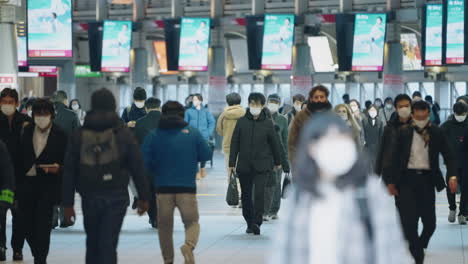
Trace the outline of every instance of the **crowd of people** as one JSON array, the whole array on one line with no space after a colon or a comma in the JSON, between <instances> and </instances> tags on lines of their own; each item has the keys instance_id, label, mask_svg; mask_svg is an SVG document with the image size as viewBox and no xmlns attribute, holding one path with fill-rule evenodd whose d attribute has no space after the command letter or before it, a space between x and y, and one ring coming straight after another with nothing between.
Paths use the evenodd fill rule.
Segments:
<instances>
[{"instance_id":1,"label":"crowd of people","mask_svg":"<svg viewBox=\"0 0 468 264\"><path fill-rule=\"evenodd\" d=\"M260 235L262 223L279 219L280 207L285 213L273 263L406 263L411 263L410 253L417 264L424 263L425 251L436 228L435 194L445 189L450 206L449 223L457 220L456 192L460 182L461 198L457 222L464 226L468 215L466 170L463 159L468 147L463 139L468 132L468 97L460 97L453 107L453 114L441 125L439 105L428 95L423 101L421 93L415 92L412 97L405 94L366 102L363 109L359 101L344 95L342 104L331 105L329 88L319 85L311 89L307 98L300 94L294 95L289 109L278 94L251 93L248 98L248 108L243 109L240 94L231 93L226 96L227 107L216 119L208 109L201 94L191 95L183 105L175 101L162 102L154 97L148 98L145 89L135 88L132 103L119 117L114 95L104 87L91 95L91 108L86 112L77 99L69 100L65 91L57 91L49 98L39 98L20 101L16 90L7 88L2 90L0 97L0 261L6 260L6 214L11 209L13 223L11 243L14 260L22 260L24 242L29 243L35 264L46 264L50 244L51 230L59 226L65 228L75 223L75 192L80 194L86 236L86 263L117 263L117 246L121 228L129 204L129 185L134 199L132 207L141 215L147 213L151 227L157 228L164 263L175 263L173 239L174 209L179 209L185 228L186 239L180 249L186 264L195 263L194 251L199 239L200 229L197 199L197 180L207 177L206 162L212 160L214 146L213 135L215 130L223 138L222 145L228 180L235 175L247 234ZM293 189L285 195L284 178L292 182ZM441 154L448 172L443 177L439 163ZM422 234L417 231L420 218L423 224Z\"/></svg>"}]
</instances>

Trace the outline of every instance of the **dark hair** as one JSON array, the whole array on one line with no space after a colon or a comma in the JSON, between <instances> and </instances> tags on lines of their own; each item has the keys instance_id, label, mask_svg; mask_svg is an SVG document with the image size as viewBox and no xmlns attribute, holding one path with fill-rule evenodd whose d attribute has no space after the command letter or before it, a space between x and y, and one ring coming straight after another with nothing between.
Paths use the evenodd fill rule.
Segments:
<instances>
[{"instance_id":1,"label":"dark hair","mask_svg":"<svg viewBox=\"0 0 468 264\"><path fill-rule=\"evenodd\" d=\"M133 95L133 99L137 101L142 101L147 99L147 97L146 90L142 89L144 88L138 87L136 88L135 89Z\"/></svg>"},{"instance_id":2,"label":"dark hair","mask_svg":"<svg viewBox=\"0 0 468 264\"><path fill-rule=\"evenodd\" d=\"M203 96L199 93L195 93L197 94L193 94L193 97L197 97L199 101L200 100L202 103L203 101Z\"/></svg>"},{"instance_id":3,"label":"dark hair","mask_svg":"<svg viewBox=\"0 0 468 264\"><path fill-rule=\"evenodd\" d=\"M416 110L426 110L430 112L430 106L427 102L423 101L417 101L412 104L412 110L413 114Z\"/></svg>"},{"instance_id":4,"label":"dark hair","mask_svg":"<svg viewBox=\"0 0 468 264\"><path fill-rule=\"evenodd\" d=\"M319 179L319 169L314 159L309 154L309 145L326 135L330 127L336 127L340 133L347 134L352 138L353 137L353 133L350 127L335 114L330 112L319 112L321 113L314 114L304 127L300 137L300 142L298 146L297 158L295 166L296 170L295 175L296 179L295 184L299 191L306 191L316 196L320 196L317 186ZM352 169L347 173L336 179L335 184L339 189L342 189L349 186L358 186L364 183L366 180L370 171L366 157L360 157Z\"/></svg>"},{"instance_id":5,"label":"dark hair","mask_svg":"<svg viewBox=\"0 0 468 264\"><path fill-rule=\"evenodd\" d=\"M72 105L74 102L78 103L79 107L80 110L82 108L81 104L78 99L72 99L69 104L69 109L72 109Z\"/></svg>"},{"instance_id":6,"label":"dark hair","mask_svg":"<svg viewBox=\"0 0 468 264\"><path fill-rule=\"evenodd\" d=\"M233 92L235 93L231 93L226 96L226 101L229 106L238 105L241 103L241 96L237 93Z\"/></svg>"},{"instance_id":7,"label":"dark hair","mask_svg":"<svg viewBox=\"0 0 468 264\"><path fill-rule=\"evenodd\" d=\"M38 99L34 98L29 98L24 105L25 110L26 109L33 106L34 102Z\"/></svg>"},{"instance_id":8,"label":"dark hair","mask_svg":"<svg viewBox=\"0 0 468 264\"><path fill-rule=\"evenodd\" d=\"M12 97L15 101L17 104L19 101L19 97L18 92L14 89L8 88L4 88L6 89L3 89L0 95L0 99L2 99L6 97Z\"/></svg>"},{"instance_id":9,"label":"dark hair","mask_svg":"<svg viewBox=\"0 0 468 264\"><path fill-rule=\"evenodd\" d=\"M52 102L55 103L63 103L63 101L68 99L68 96L66 92L62 90L59 90L54 93L51 99Z\"/></svg>"},{"instance_id":10,"label":"dark hair","mask_svg":"<svg viewBox=\"0 0 468 264\"><path fill-rule=\"evenodd\" d=\"M38 98L40 99L36 99L32 106L32 114L33 118L36 114L44 114L46 113L51 114L52 119L55 118L55 108L53 103L49 100L45 98Z\"/></svg>"},{"instance_id":11,"label":"dark hair","mask_svg":"<svg viewBox=\"0 0 468 264\"><path fill-rule=\"evenodd\" d=\"M162 114L168 116L176 116L182 118L184 118L185 110L184 106L178 102L176 101L169 101L165 103L162 108Z\"/></svg>"},{"instance_id":12,"label":"dark hair","mask_svg":"<svg viewBox=\"0 0 468 264\"><path fill-rule=\"evenodd\" d=\"M391 102L393 105L393 99L390 97L386 97L388 98L385 98L384 102L386 105L387 102Z\"/></svg>"},{"instance_id":13,"label":"dark hair","mask_svg":"<svg viewBox=\"0 0 468 264\"><path fill-rule=\"evenodd\" d=\"M461 96L457 98L456 101L457 102L461 101L460 100L464 101L468 106L468 96Z\"/></svg>"},{"instance_id":14,"label":"dark hair","mask_svg":"<svg viewBox=\"0 0 468 264\"><path fill-rule=\"evenodd\" d=\"M318 85L314 87L310 90L309 95L309 99L312 98L317 91L320 91L325 93L327 98L328 98L330 93L329 90L329 89L322 85Z\"/></svg>"},{"instance_id":15,"label":"dark hair","mask_svg":"<svg viewBox=\"0 0 468 264\"><path fill-rule=\"evenodd\" d=\"M466 114L468 111L468 106L464 103L462 102L458 102L454 104L453 109L454 113L458 115Z\"/></svg>"},{"instance_id":16,"label":"dark hair","mask_svg":"<svg viewBox=\"0 0 468 264\"><path fill-rule=\"evenodd\" d=\"M355 99L353 99L349 101L349 105L350 104L353 102L357 103L359 109L361 109L361 105L359 101Z\"/></svg>"},{"instance_id":17,"label":"dark hair","mask_svg":"<svg viewBox=\"0 0 468 264\"><path fill-rule=\"evenodd\" d=\"M248 103L253 103L251 102L260 103L261 105L265 105L266 101L266 99L264 95L260 93L253 92L252 94L251 92L248 98Z\"/></svg>"},{"instance_id":18,"label":"dark hair","mask_svg":"<svg viewBox=\"0 0 468 264\"><path fill-rule=\"evenodd\" d=\"M421 97L422 99L422 95L419 91L415 91L412 95L412 98L417 97Z\"/></svg>"},{"instance_id":19,"label":"dark hair","mask_svg":"<svg viewBox=\"0 0 468 264\"><path fill-rule=\"evenodd\" d=\"M396 96L394 100L394 104L395 108L396 108L399 101L401 101L406 100L410 102L410 104L412 103L412 99L406 94L400 94Z\"/></svg>"},{"instance_id":20,"label":"dark hair","mask_svg":"<svg viewBox=\"0 0 468 264\"><path fill-rule=\"evenodd\" d=\"M305 102L305 98L304 95L300 94L295 94L297 95L294 95L292 99L293 103L297 101L304 102Z\"/></svg>"},{"instance_id":21,"label":"dark hair","mask_svg":"<svg viewBox=\"0 0 468 264\"><path fill-rule=\"evenodd\" d=\"M365 101L365 106L367 110L369 109L372 104L373 103L369 100Z\"/></svg>"},{"instance_id":22,"label":"dark hair","mask_svg":"<svg viewBox=\"0 0 468 264\"><path fill-rule=\"evenodd\" d=\"M379 16L379 17L376 18L379 19L382 21L383 21L383 18Z\"/></svg>"},{"instance_id":23,"label":"dark hair","mask_svg":"<svg viewBox=\"0 0 468 264\"><path fill-rule=\"evenodd\" d=\"M374 105L378 100L378 102L383 103L381 98L376 98L374 101Z\"/></svg>"},{"instance_id":24,"label":"dark hair","mask_svg":"<svg viewBox=\"0 0 468 264\"><path fill-rule=\"evenodd\" d=\"M91 108L93 111L114 112L116 109L116 103L115 98L111 91L105 88L101 88L93 93L91 97Z\"/></svg>"},{"instance_id":25,"label":"dark hair","mask_svg":"<svg viewBox=\"0 0 468 264\"><path fill-rule=\"evenodd\" d=\"M153 109L160 108L161 106L161 101L160 99L153 97L149 97L145 102L145 107L149 109Z\"/></svg>"},{"instance_id":26,"label":"dark hair","mask_svg":"<svg viewBox=\"0 0 468 264\"><path fill-rule=\"evenodd\" d=\"M431 103L433 103L433 99L431 95L427 95L426 97L425 95L425 101Z\"/></svg>"}]
</instances>

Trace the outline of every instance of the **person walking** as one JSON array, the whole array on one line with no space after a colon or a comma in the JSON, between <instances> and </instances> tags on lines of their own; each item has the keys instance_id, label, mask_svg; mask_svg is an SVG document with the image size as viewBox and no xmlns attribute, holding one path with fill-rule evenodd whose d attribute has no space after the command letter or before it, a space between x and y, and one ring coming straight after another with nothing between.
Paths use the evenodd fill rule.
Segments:
<instances>
[{"instance_id":1,"label":"person walking","mask_svg":"<svg viewBox=\"0 0 468 264\"><path fill-rule=\"evenodd\" d=\"M159 242L165 264L174 264L173 227L174 209L178 207L185 227L185 242L181 249L186 264L194 264L195 260L193 252L197 245L200 232L198 205L196 195L196 175L199 162L203 162L209 159L210 153L207 142L200 132L184 121L184 106L174 100L163 104L161 120L158 129L150 133L146 138L142 148L145 166L151 176L153 185L157 194L157 199L159 235Z\"/></svg>"},{"instance_id":2,"label":"person walking","mask_svg":"<svg viewBox=\"0 0 468 264\"><path fill-rule=\"evenodd\" d=\"M384 102L384 106L379 110L379 116L384 126L385 127L392 117L395 112L395 108L394 105L393 100L391 97L387 97Z\"/></svg>"},{"instance_id":3,"label":"person walking","mask_svg":"<svg viewBox=\"0 0 468 264\"><path fill-rule=\"evenodd\" d=\"M193 106L185 111L185 120L190 126L199 130L206 142L208 142L214 131L216 124L216 122L213 116L203 105L203 98L201 94L194 94L192 101ZM206 178L207 174L205 166L206 166L206 161L202 161L204 162L200 162L200 169L197 175L197 179Z\"/></svg>"},{"instance_id":4,"label":"person walking","mask_svg":"<svg viewBox=\"0 0 468 264\"><path fill-rule=\"evenodd\" d=\"M336 106L335 106L334 110L337 115L352 129L355 141L360 150L362 150L363 145L362 128L359 123L356 119L351 110L349 106L345 104L340 104Z\"/></svg>"},{"instance_id":5,"label":"person walking","mask_svg":"<svg viewBox=\"0 0 468 264\"><path fill-rule=\"evenodd\" d=\"M382 135L383 137L384 126L381 120L378 115L378 109L376 105L371 105L367 113L367 117L363 124L364 146L364 150L366 154L370 157L372 166L374 166L381 141Z\"/></svg>"},{"instance_id":6,"label":"person walking","mask_svg":"<svg viewBox=\"0 0 468 264\"><path fill-rule=\"evenodd\" d=\"M144 107L145 107L145 100L147 99L147 95L146 90L140 87L136 87L133 93L133 101L132 105L125 108L120 118L124 121L128 128L129 128L133 131L135 127L136 123L137 120L145 116L147 113Z\"/></svg>"},{"instance_id":7,"label":"person walking","mask_svg":"<svg viewBox=\"0 0 468 264\"><path fill-rule=\"evenodd\" d=\"M293 96L293 107L291 111L287 114L288 122L288 126L289 126L297 114L302 110L302 106L305 101L305 97L301 94L297 94Z\"/></svg>"},{"instance_id":8,"label":"person walking","mask_svg":"<svg viewBox=\"0 0 468 264\"><path fill-rule=\"evenodd\" d=\"M74 99L70 101L69 108L71 110L76 114L79 120L81 126L83 125L86 114L86 111L83 110L80 102L78 99Z\"/></svg>"},{"instance_id":9,"label":"person walking","mask_svg":"<svg viewBox=\"0 0 468 264\"><path fill-rule=\"evenodd\" d=\"M131 176L138 192L138 214L142 215L147 212L150 193L141 152L132 132L124 125L116 113L116 103L113 94L108 90L104 88L94 92L91 97L91 111L87 114L83 127L71 136L65 157L65 162L62 195L66 223L74 223L76 217L74 209L75 191L80 194L82 204L84 227L86 234L86 264L117 264L117 247L121 228L129 203L128 185Z\"/></svg>"},{"instance_id":10,"label":"person walking","mask_svg":"<svg viewBox=\"0 0 468 264\"><path fill-rule=\"evenodd\" d=\"M238 120L232 137L229 160L230 171L236 170L241 184L241 194L243 215L247 225L246 233L251 234L260 235L261 231L260 228L263 222L263 218L265 207L265 188L269 177L273 177L272 173L275 168L280 170L281 164L281 146L272 121L269 117L267 112L264 108L266 100L263 94L257 93L251 93L248 99L249 103L249 107L245 116Z\"/></svg>"}]
</instances>

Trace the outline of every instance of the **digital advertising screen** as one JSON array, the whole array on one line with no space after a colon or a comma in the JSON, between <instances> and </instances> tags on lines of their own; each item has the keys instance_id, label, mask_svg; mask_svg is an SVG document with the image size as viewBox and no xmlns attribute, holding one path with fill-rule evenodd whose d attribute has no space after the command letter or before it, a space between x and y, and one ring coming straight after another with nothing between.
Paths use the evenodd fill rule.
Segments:
<instances>
[{"instance_id":1,"label":"digital advertising screen","mask_svg":"<svg viewBox=\"0 0 468 264\"><path fill-rule=\"evenodd\" d=\"M21 36L17 37L17 62L19 67L24 67L28 65L27 60L27 55L28 57L27 50L27 37L25 36Z\"/></svg>"},{"instance_id":2,"label":"digital advertising screen","mask_svg":"<svg viewBox=\"0 0 468 264\"><path fill-rule=\"evenodd\" d=\"M446 45L446 64L463 64L465 60L464 59L465 31L465 5L464 0L447 0L447 22Z\"/></svg>"},{"instance_id":3,"label":"digital advertising screen","mask_svg":"<svg viewBox=\"0 0 468 264\"><path fill-rule=\"evenodd\" d=\"M130 72L130 56L132 36L132 21L104 21L104 25L102 47L101 70L103 72Z\"/></svg>"},{"instance_id":4,"label":"digital advertising screen","mask_svg":"<svg viewBox=\"0 0 468 264\"><path fill-rule=\"evenodd\" d=\"M27 4L28 26L28 53L29 57L72 57L72 5L71 0L28 0Z\"/></svg>"},{"instance_id":5,"label":"digital advertising screen","mask_svg":"<svg viewBox=\"0 0 468 264\"><path fill-rule=\"evenodd\" d=\"M180 41L179 58L179 64L178 69L181 71L208 71L208 53L210 37L210 18L182 18L181 23Z\"/></svg>"},{"instance_id":6,"label":"digital advertising screen","mask_svg":"<svg viewBox=\"0 0 468 264\"><path fill-rule=\"evenodd\" d=\"M353 44L352 65L352 71L382 71L383 69L384 48L385 44L386 28L386 14L356 14L355 19Z\"/></svg>"},{"instance_id":7,"label":"digital advertising screen","mask_svg":"<svg viewBox=\"0 0 468 264\"><path fill-rule=\"evenodd\" d=\"M309 45L312 62L315 72L334 72L336 68L336 64L334 62L333 58L328 39L326 36L316 36L308 38L308 45Z\"/></svg>"},{"instance_id":8,"label":"digital advertising screen","mask_svg":"<svg viewBox=\"0 0 468 264\"><path fill-rule=\"evenodd\" d=\"M39 75L39 77L57 77L58 72L58 68L55 66L30 66L29 68L29 72L36 73L40 74Z\"/></svg>"},{"instance_id":9,"label":"digital advertising screen","mask_svg":"<svg viewBox=\"0 0 468 264\"><path fill-rule=\"evenodd\" d=\"M92 72L91 69L90 65L76 65L75 68L75 77L80 78L100 77L102 77L102 73L100 72Z\"/></svg>"},{"instance_id":10,"label":"digital advertising screen","mask_svg":"<svg viewBox=\"0 0 468 264\"><path fill-rule=\"evenodd\" d=\"M277 70L290 70L292 63L292 49L294 38L294 31L295 15L280 15L266 14L264 22L264 30L262 54L262 69Z\"/></svg>"},{"instance_id":11,"label":"digital advertising screen","mask_svg":"<svg viewBox=\"0 0 468 264\"><path fill-rule=\"evenodd\" d=\"M403 70L406 71L422 70L423 68L421 64L422 61L420 48L418 44L418 41L415 33L400 34L402 48L403 52Z\"/></svg>"},{"instance_id":12,"label":"digital advertising screen","mask_svg":"<svg viewBox=\"0 0 468 264\"><path fill-rule=\"evenodd\" d=\"M424 65L431 66L437 66L442 65L442 33L443 13L443 9L442 4L428 4L426 7L426 15L425 19L426 23L425 34L425 58Z\"/></svg>"},{"instance_id":13,"label":"digital advertising screen","mask_svg":"<svg viewBox=\"0 0 468 264\"><path fill-rule=\"evenodd\" d=\"M165 75L174 74L178 72L176 71L169 71L168 69L167 56L166 42L164 41L154 41L153 44L154 50L159 68L159 73Z\"/></svg>"}]
</instances>

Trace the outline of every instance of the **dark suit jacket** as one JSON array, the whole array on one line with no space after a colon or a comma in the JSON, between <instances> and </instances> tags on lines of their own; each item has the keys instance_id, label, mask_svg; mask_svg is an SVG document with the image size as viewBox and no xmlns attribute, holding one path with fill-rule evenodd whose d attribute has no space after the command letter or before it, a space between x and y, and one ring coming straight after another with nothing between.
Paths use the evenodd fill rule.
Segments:
<instances>
[{"instance_id":1,"label":"dark suit jacket","mask_svg":"<svg viewBox=\"0 0 468 264\"><path fill-rule=\"evenodd\" d=\"M135 134L139 144L142 145L144 142L145 137L153 130L157 129L158 128L161 115L161 111L150 111L152 112L148 112L145 116L141 118L136 121L135 132Z\"/></svg>"},{"instance_id":2,"label":"dark suit jacket","mask_svg":"<svg viewBox=\"0 0 468 264\"><path fill-rule=\"evenodd\" d=\"M21 149L23 156L22 176L18 179L17 188L18 196L27 195L22 193L21 190L25 183L26 174L33 165L34 164L38 165L42 164L45 165L57 163L61 166L61 170L58 175L54 174L46 174L42 169L37 169L37 177L41 179L40 184L37 188L40 188L46 192L49 192L54 202L58 204L61 199L61 192L62 174L67 142L67 136L55 123L51 128L50 134L49 134L46 146L40 156L36 158L33 143L34 124L26 127L22 138Z\"/></svg>"},{"instance_id":3,"label":"dark suit jacket","mask_svg":"<svg viewBox=\"0 0 468 264\"><path fill-rule=\"evenodd\" d=\"M455 153L452 149L447 138L441 129L437 126L434 125L429 128L430 137L429 148L429 158L431 170L431 181L438 191L443 190L446 186L446 184L439 165L439 154L442 154L447 168L447 175L452 176L458 176L457 163L456 165ZM390 149L393 162L390 170L384 170L385 177L387 180L387 184L392 183L398 185L404 184L407 173L413 139L414 128L408 125L404 125L398 131L398 135L392 139L392 143Z\"/></svg>"},{"instance_id":4,"label":"dark suit jacket","mask_svg":"<svg viewBox=\"0 0 468 264\"><path fill-rule=\"evenodd\" d=\"M62 131L69 137L72 133L74 131L80 127L80 122L78 117L76 113L71 110L70 110L62 103L57 103L55 104L56 112L56 116L54 120L54 124L61 128Z\"/></svg>"}]
</instances>

